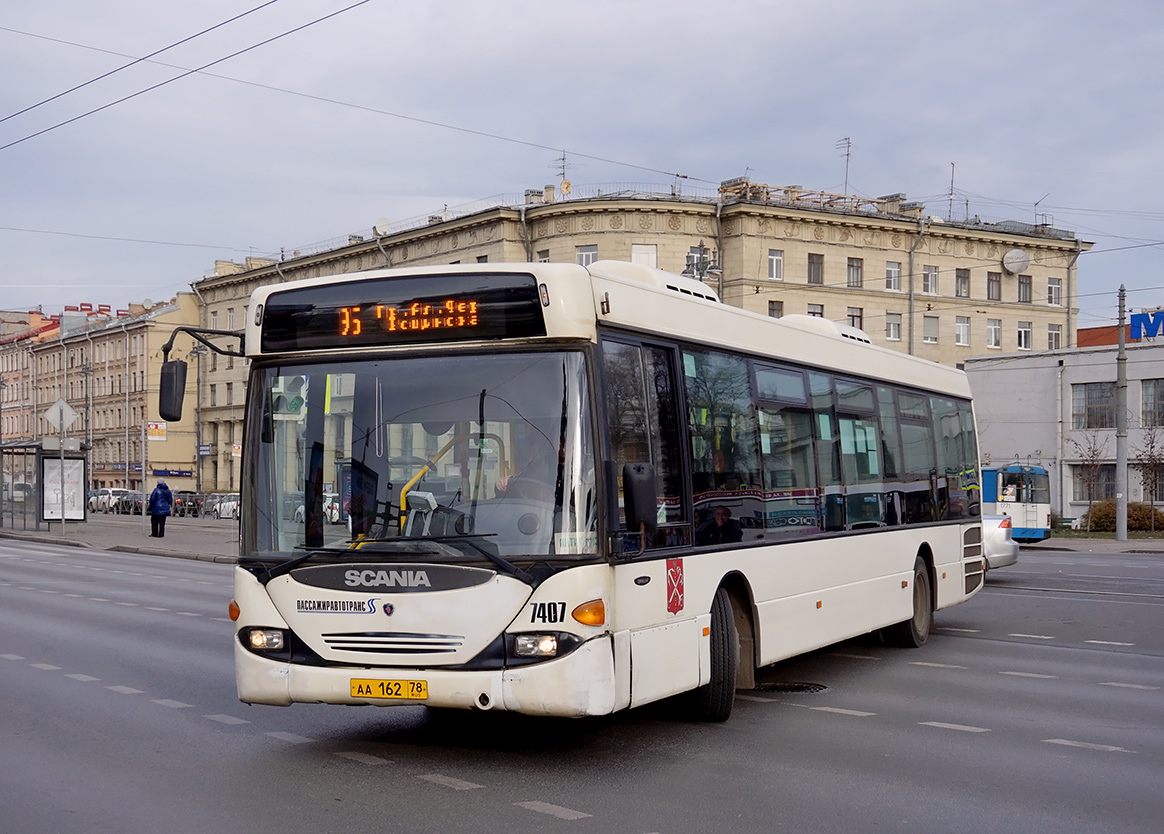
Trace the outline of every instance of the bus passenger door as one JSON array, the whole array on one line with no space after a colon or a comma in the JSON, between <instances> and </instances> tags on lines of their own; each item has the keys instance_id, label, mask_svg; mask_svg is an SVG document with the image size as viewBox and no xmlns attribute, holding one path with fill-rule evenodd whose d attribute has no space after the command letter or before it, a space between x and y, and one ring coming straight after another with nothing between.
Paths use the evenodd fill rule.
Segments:
<instances>
[{"instance_id":1,"label":"bus passenger door","mask_svg":"<svg viewBox=\"0 0 1164 834\"><path fill-rule=\"evenodd\" d=\"M695 611L683 604L683 559L667 559L665 550L690 545L692 532L682 465L683 459L673 349L607 338L602 341L603 368L612 500L608 528L618 560L615 569L615 629L626 637L629 668L630 706L636 706L696 687L700 682L700 624ZM657 534L643 538L637 531L627 529L622 474L625 463L652 463L655 473Z\"/></svg>"}]
</instances>

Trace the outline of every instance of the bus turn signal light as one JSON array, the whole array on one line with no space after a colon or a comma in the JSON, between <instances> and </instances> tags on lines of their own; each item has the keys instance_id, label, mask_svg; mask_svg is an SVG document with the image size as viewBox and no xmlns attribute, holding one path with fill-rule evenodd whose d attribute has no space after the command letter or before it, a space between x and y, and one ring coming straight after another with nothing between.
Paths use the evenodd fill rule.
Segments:
<instances>
[{"instance_id":1,"label":"bus turn signal light","mask_svg":"<svg viewBox=\"0 0 1164 834\"><path fill-rule=\"evenodd\" d=\"M235 600L231 600L228 607L229 616L231 621L237 621L241 614L241 609Z\"/></svg>"},{"instance_id":2,"label":"bus turn signal light","mask_svg":"<svg viewBox=\"0 0 1164 834\"><path fill-rule=\"evenodd\" d=\"M578 606L573 610L572 615L575 620L584 625L595 626L601 626L605 624L605 607L602 599L596 599L582 604Z\"/></svg>"}]
</instances>

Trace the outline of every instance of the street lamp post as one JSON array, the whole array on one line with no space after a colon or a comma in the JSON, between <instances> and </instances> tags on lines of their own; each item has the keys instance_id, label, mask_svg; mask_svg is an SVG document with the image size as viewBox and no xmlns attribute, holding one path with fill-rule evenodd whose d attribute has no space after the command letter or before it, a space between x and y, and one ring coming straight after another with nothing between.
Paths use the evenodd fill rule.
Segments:
<instances>
[{"instance_id":1,"label":"street lamp post","mask_svg":"<svg viewBox=\"0 0 1164 834\"><path fill-rule=\"evenodd\" d=\"M196 492L202 494L202 456L201 452L202 442L201 406L202 398L201 393L202 359L209 351L204 345L194 345L189 355L196 358L195 426L195 438L196 442L195 457Z\"/></svg>"}]
</instances>

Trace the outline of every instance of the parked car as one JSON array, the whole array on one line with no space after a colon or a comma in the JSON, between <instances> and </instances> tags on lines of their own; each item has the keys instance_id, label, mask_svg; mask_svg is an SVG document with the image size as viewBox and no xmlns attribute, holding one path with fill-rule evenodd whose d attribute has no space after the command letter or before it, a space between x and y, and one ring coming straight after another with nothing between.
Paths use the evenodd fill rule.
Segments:
<instances>
[{"instance_id":1,"label":"parked car","mask_svg":"<svg viewBox=\"0 0 1164 834\"><path fill-rule=\"evenodd\" d=\"M1012 525L1010 517L1005 515L984 515L982 519L984 538L984 553L987 564L987 570L1012 565L1017 562L1019 546L1012 538Z\"/></svg>"},{"instance_id":2,"label":"parked car","mask_svg":"<svg viewBox=\"0 0 1164 834\"><path fill-rule=\"evenodd\" d=\"M173 493L174 500L172 510L172 515L197 517L202 513L203 497L201 494L190 490L180 490Z\"/></svg>"},{"instance_id":3,"label":"parked car","mask_svg":"<svg viewBox=\"0 0 1164 834\"><path fill-rule=\"evenodd\" d=\"M338 524L341 520L342 515L338 493L323 493L323 509L324 517L332 524ZM294 519L295 523L300 524L305 521L305 506L301 502L297 507L294 514ZM302 493L297 493L300 498L302 502Z\"/></svg>"},{"instance_id":4,"label":"parked car","mask_svg":"<svg viewBox=\"0 0 1164 834\"><path fill-rule=\"evenodd\" d=\"M131 492L124 489L118 497L116 509L114 511L120 514L140 515L143 511L143 505L144 497L142 492Z\"/></svg>"},{"instance_id":5,"label":"parked car","mask_svg":"<svg viewBox=\"0 0 1164 834\"><path fill-rule=\"evenodd\" d=\"M102 512L106 513L118 511L118 498L129 491L123 488L99 488L96 492L89 500L89 510L92 512Z\"/></svg>"},{"instance_id":6,"label":"parked car","mask_svg":"<svg viewBox=\"0 0 1164 834\"><path fill-rule=\"evenodd\" d=\"M239 519L239 514L240 506L238 493L229 493L221 497L216 503L213 509L213 516L216 518L226 518Z\"/></svg>"}]
</instances>

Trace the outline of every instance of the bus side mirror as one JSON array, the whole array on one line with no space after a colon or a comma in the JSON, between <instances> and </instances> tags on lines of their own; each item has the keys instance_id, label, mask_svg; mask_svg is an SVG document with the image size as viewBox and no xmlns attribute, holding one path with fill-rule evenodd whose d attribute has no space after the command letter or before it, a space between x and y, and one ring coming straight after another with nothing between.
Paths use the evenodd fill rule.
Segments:
<instances>
[{"instance_id":1,"label":"bus side mirror","mask_svg":"<svg viewBox=\"0 0 1164 834\"><path fill-rule=\"evenodd\" d=\"M177 422L181 420L187 373L187 363L180 360L173 360L162 363L159 388L159 400L158 409L160 417L164 420Z\"/></svg>"},{"instance_id":2,"label":"bus side mirror","mask_svg":"<svg viewBox=\"0 0 1164 834\"><path fill-rule=\"evenodd\" d=\"M623 489L627 528L630 533L644 532L648 535L654 535L657 531L657 502L655 469L653 464L644 462L626 463L623 468Z\"/></svg>"}]
</instances>

